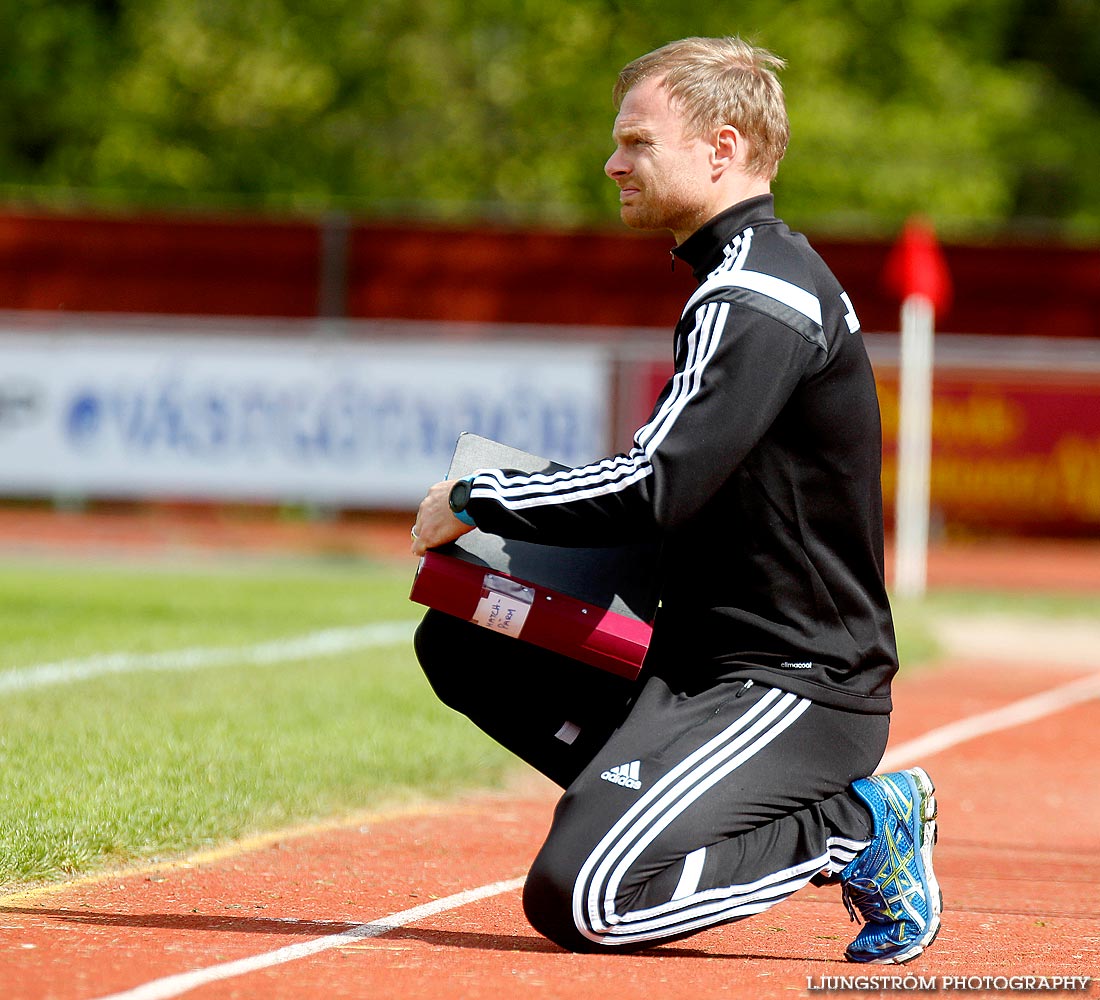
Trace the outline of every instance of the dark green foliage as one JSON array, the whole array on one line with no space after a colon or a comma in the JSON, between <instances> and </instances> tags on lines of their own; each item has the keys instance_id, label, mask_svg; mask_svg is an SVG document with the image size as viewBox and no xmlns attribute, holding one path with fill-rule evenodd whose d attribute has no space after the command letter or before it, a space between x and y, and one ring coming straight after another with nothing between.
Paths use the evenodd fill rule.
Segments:
<instances>
[{"instance_id":1,"label":"dark green foliage","mask_svg":"<svg viewBox=\"0 0 1100 1000\"><path fill-rule=\"evenodd\" d=\"M1085 236L1100 231L1100 155L1090 140L1100 125L1100 16L1092 0L750 0L685 8L653 0L370 0L0 0L0 193L13 202L353 212L357 215L615 225L613 189L602 173L614 111L609 95L618 67L634 56L683 35L740 33L782 54L794 136L777 188L785 216L798 226L847 231L888 230L919 211L950 233L1029 227Z\"/></svg>"}]
</instances>

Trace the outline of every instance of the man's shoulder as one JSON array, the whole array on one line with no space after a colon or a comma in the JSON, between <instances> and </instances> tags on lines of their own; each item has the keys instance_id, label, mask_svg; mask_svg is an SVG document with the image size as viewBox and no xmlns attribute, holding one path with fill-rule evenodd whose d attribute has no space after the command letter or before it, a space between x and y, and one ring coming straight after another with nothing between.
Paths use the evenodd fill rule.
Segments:
<instances>
[{"instance_id":1,"label":"man's shoulder","mask_svg":"<svg viewBox=\"0 0 1100 1000\"><path fill-rule=\"evenodd\" d=\"M771 219L749 226L732 238L723 250L723 259L701 282L687 301L682 316L684 320L699 306L725 301L767 316L797 332L815 346L826 349L829 336L825 331L839 326L845 311L843 290L838 280L804 235L793 231L781 220Z\"/></svg>"},{"instance_id":2,"label":"man's shoulder","mask_svg":"<svg viewBox=\"0 0 1100 1000\"><path fill-rule=\"evenodd\" d=\"M839 283L832 271L804 234L790 229L783 220L776 219L753 228L752 243L744 265L748 268L796 282L809 291L813 291L817 285L826 286L830 289Z\"/></svg>"}]
</instances>

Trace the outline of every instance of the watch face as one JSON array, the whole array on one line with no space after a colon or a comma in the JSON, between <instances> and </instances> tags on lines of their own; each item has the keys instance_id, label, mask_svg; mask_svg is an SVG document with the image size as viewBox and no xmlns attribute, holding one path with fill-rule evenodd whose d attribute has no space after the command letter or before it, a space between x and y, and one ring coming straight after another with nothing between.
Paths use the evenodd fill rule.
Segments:
<instances>
[{"instance_id":1,"label":"watch face","mask_svg":"<svg viewBox=\"0 0 1100 1000\"><path fill-rule=\"evenodd\" d=\"M449 504L452 511L457 513L464 510L469 500L471 491L471 483L467 480L463 479L456 482L452 488L449 499Z\"/></svg>"}]
</instances>

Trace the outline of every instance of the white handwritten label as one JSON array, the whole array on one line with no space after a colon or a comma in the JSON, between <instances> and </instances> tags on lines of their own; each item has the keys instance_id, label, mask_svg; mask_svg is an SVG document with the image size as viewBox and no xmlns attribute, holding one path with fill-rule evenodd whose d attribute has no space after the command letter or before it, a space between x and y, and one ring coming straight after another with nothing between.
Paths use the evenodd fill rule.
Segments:
<instances>
[{"instance_id":1,"label":"white handwritten label","mask_svg":"<svg viewBox=\"0 0 1100 1000\"><path fill-rule=\"evenodd\" d=\"M534 589L494 574L487 574L484 580L480 599L471 621L481 626L516 637L520 635L535 597Z\"/></svg>"}]
</instances>

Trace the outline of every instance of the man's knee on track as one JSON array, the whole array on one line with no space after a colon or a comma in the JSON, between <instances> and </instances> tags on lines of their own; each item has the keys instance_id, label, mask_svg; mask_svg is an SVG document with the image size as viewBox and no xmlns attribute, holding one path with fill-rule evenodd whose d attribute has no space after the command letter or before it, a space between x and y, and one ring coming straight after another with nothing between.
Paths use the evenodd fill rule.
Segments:
<instances>
[{"instance_id":1,"label":"man's knee on track","mask_svg":"<svg viewBox=\"0 0 1100 1000\"><path fill-rule=\"evenodd\" d=\"M525 915L533 928L551 941L572 952L591 952L601 950L599 944L590 940L578 931L573 916L572 883L566 884L552 873L540 868L537 863L526 879L523 892L523 904Z\"/></svg>"}]
</instances>

